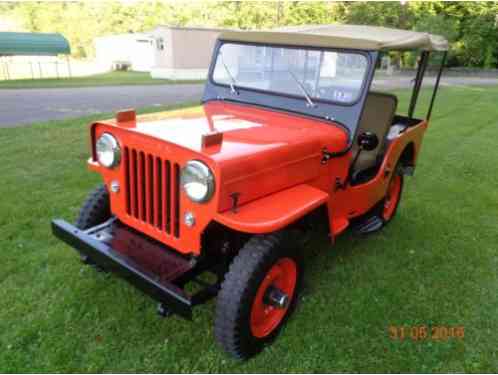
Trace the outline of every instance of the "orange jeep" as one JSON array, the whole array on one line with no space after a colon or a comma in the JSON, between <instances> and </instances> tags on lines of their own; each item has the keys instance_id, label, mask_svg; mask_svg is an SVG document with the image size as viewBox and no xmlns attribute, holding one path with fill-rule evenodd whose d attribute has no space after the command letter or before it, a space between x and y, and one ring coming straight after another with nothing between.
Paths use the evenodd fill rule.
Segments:
<instances>
[{"instance_id":1,"label":"orange jeep","mask_svg":"<svg viewBox=\"0 0 498 375\"><path fill-rule=\"evenodd\" d=\"M77 250L85 262L117 273L159 302L159 312L165 316L172 312L190 318L194 306L218 296L214 327L216 339L225 350L237 358L247 358L255 354L276 335L295 306L303 273L301 256L307 251L301 248L304 231L324 226L331 242L349 227L360 235L377 231L393 219L399 204L405 176L413 173L434 102L446 56L447 43L444 38L426 33L362 26L328 25L288 29L278 32L250 32L228 31L221 34L215 47L204 94L202 112L176 117L136 118L134 110L119 112L114 120L96 122L91 125L91 157L88 162L90 169L102 174L104 184L89 194L74 225L55 219L52 224L54 234ZM370 90L382 53L392 51L417 50L420 55L407 117L397 113L397 96ZM437 51L443 51L426 119L413 117L430 54Z\"/></svg>"}]
</instances>

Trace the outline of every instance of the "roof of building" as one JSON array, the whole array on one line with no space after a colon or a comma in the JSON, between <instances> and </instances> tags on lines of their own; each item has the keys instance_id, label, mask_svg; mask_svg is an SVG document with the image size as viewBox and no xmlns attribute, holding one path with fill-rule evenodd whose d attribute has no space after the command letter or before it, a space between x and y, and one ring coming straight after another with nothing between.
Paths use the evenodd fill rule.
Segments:
<instances>
[{"instance_id":1,"label":"roof of building","mask_svg":"<svg viewBox=\"0 0 498 375\"><path fill-rule=\"evenodd\" d=\"M135 39L133 40L140 39L153 39L154 37L151 33L147 33L143 32L145 33L127 33L115 34L111 34L95 37L94 40L117 39Z\"/></svg>"},{"instance_id":2,"label":"roof of building","mask_svg":"<svg viewBox=\"0 0 498 375\"><path fill-rule=\"evenodd\" d=\"M221 32L226 31L231 29L223 28L204 27L200 26L190 26L192 27L186 26L173 26L163 25L159 25L155 28L163 28L180 31L196 31L217 32Z\"/></svg>"},{"instance_id":3,"label":"roof of building","mask_svg":"<svg viewBox=\"0 0 498 375\"><path fill-rule=\"evenodd\" d=\"M447 51L448 43L444 37L427 33L381 27L352 25L330 24L332 25L312 25L285 27L266 31L227 31L220 34L220 39L235 41L271 44L311 46L335 48L343 48L365 50L402 50L419 49L431 51Z\"/></svg>"},{"instance_id":4,"label":"roof of building","mask_svg":"<svg viewBox=\"0 0 498 375\"><path fill-rule=\"evenodd\" d=\"M9 32L0 32L0 55L45 55L70 54L70 46L68 42L61 34L55 33L31 33Z\"/></svg>"}]
</instances>

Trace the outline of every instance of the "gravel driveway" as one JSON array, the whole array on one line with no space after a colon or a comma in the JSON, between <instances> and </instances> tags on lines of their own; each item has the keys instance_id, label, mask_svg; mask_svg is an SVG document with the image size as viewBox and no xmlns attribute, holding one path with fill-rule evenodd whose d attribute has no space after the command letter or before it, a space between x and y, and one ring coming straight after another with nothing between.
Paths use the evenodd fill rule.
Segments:
<instances>
[{"instance_id":1,"label":"gravel driveway","mask_svg":"<svg viewBox=\"0 0 498 375\"><path fill-rule=\"evenodd\" d=\"M104 87L70 88L36 89L0 89L0 127L9 127L29 124L35 122L75 117L104 112L112 112L127 108L138 108L150 106L171 105L187 102L201 101L204 84L181 84L175 85L120 86Z\"/></svg>"}]
</instances>

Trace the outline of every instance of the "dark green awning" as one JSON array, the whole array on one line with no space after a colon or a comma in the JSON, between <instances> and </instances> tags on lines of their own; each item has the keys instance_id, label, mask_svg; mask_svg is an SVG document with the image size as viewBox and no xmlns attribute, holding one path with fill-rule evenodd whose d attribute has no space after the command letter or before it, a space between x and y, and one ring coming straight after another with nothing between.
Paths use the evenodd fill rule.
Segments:
<instances>
[{"instance_id":1,"label":"dark green awning","mask_svg":"<svg viewBox=\"0 0 498 375\"><path fill-rule=\"evenodd\" d=\"M55 33L29 33L7 32L0 32L0 55L47 55L70 54L70 47L68 42L61 34Z\"/></svg>"}]
</instances>

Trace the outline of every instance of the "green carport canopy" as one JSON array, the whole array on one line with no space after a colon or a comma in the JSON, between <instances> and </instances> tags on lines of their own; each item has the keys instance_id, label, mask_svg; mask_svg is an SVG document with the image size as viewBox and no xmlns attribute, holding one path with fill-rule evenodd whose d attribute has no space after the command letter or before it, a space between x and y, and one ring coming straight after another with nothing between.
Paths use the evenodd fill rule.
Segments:
<instances>
[{"instance_id":1,"label":"green carport canopy","mask_svg":"<svg viewBox=\"0 0 498 375\"><path fill-rule=\"evenodd\" d=\"M47 56L70 53L70 46L68 42L61 34L55 33L30 33L8 32L0 32L0 56L13 55L18 55L39 56L43 55Z\"/></svg>"}]
</instances>

